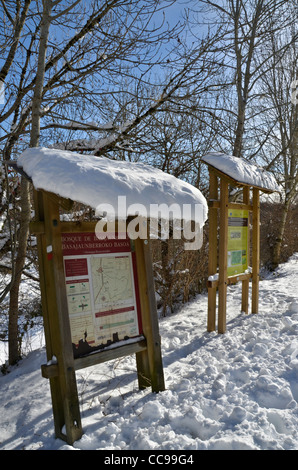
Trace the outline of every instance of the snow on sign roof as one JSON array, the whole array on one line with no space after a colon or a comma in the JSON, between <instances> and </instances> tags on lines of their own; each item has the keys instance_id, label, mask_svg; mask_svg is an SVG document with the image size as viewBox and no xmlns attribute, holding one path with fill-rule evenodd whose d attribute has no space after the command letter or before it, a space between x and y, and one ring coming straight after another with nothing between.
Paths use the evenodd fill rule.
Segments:
<instances>
[{"instance_id":1,"label":"snow on sign roof","mask_svg":"<svg viewBox=\"0 0 298 470\"><path fill-rule=\"evenodd\" d=\"M242 158L239 158L221 153L217 153L210 153L202 157L203 162L218 170L231 178L237 182L245 185L254 186L266 192L280 192L281 190L272 174Z\"/></svg>"},{"instance_id":2,"label":"snow on sign roof","mask_svg":"<svg viewBox=\"0 0 298 470\"><path fill-rule=\"evenodd\" d=\"M96 210L100 204L110 204L114 209L114 216L121 218L138 215L153 219L156 215L156 205L165 204L165 209L161 217L167 219L173 218L167 208L174 204L179 205L184 220L194 220L202 227L206 221L208 212L207 201L197 188L162 171L146 164L112 160L104 157L96 157L92 155L83 155L68 151L44 148L27 148L17 160L17 165L31 178L35 188L45 190L87 205ZM118 196L124 196L125 204L119 204ZM185 204L188 210L182 210Z\"/></svg>"}]
</instances>

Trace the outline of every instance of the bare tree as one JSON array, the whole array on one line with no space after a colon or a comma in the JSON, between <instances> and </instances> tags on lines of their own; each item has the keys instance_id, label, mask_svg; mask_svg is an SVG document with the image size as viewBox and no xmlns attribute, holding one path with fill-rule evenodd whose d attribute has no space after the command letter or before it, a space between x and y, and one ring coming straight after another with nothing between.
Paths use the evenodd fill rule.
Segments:
<instances>
[{"instance_id":1,"label":"bare tree","mask_svg":"<svg viewBox=\"0 0 298 470\"><path fill-rule=\"evenodd\" d=\"M281 261L281 252L290 208L297 200L298 168L298 111L296 95L297 89L297 71L298 51L296 41L296 24L294 23L279 35L272 35L268 44L272 52L270 62L270 67L263 76L259 84L263 111L262 118L257 120L258 134L254 138L259 141L261 150L260 155L265 164L267 169L273 171L283 191L281 196L282 210L279 215L280 219L276 237L273 244L271 268L276 268ZM295 13L295 5L291 5ZM282 47L286 44L286 48Z\"/></svg>"},{"instance_id":2,"label":"bare tree","mask_svg":"<svg viewBox=\"0 0 298 470\"><path fill-rule=\"evenodd\" d=\"M94 107L87 110L98 94L99 84L95 78L99 72L111 76L110 82L104 85L101 96L107 96L113 84L117 95L117 74L122 72L132 79L128 64L135 63L136 68L140 67L137 54L142 55L144 69L151 68L150 55L155 54L153 45L166 37L166 29L163 24L158 28L153 25L152 16L159 8L157 1L149 0L140 6L138 2L130 0L90 1L86 12L79 1L44 0L39 2L20 1L17 2L15 13L13 2L0 2L6 22L1 31L2 48L6 51L7 58L1 70L6 89L6 102L0 111L0 124L2 128L0 139L4 160L8 161L21 146L36 146L45 141L44 132L47 127L52 129L58 122L61 127L75 124L72 120L68 122L67 117L76 108L75 99L81 96L83 105L76 114L80 125L86 123L86 112L94 112ZM17 249L12 250L12 275L11 280L1 297L10 291L9 325L9 363L17 362L19 355L18 332L18 292L25 260L31 207L28 181L22 178L20 186L20 228L17 235ZM7 45L9 34L13 37L10 48ZM45 124L41 124L43 119L49 117ZM123 65L126 56L126 71ZM59 114L59 106L63 113ZM49 118L53 122L49 126ZM68 29L63 29L67 23Z\"/></svg>"},{"instance_id":3,"label":"bare tree","mask_svg":"<svg viewBox=\"0 0 298 470\"><path fill-rule=\"evenodd\" d=\"M23 269L25 264L29 231L29 225L31 213L30 184L26 178L21 178L20 191L20 206L21 212L20 223L20 227L18 239L18 247L14 270L15 275L11 282L10 293L9 316L9 364L15 364L19 359L20 354L19 349L18 326L18 304L19 288ZM51 9L63 2L60 0L43 0L42 5L42 11L40 27L40 33L36 77L32 102L32 120L29 147L37 147L39 144L41 107L44 82L47 46L50 26L52 21L59 16L63 16L68 11L76 5L78 1L74 2L65 10L53 17Z\"/></svg>"},{"instance_id":4,"label":"bare tree","mask_svg":"<svg viewBox=\"0 0 298 470\"><path fill-rule=\"evenodd\" d=\"M218 80L224 85L218 87L221 97L218 103L218 114L222 122L222 130L220 136L223 148L225 139L228 144L228 150L236 157L245 156L251 158L255 150L244 144L244 137L249 136L251 118L254 116L255 101L258 96L257 85L263 75L270 66L270 59L273 52L266 48L267 42L270 36L287 27L292 21L292 17L287 11L288 2L281 0L226 0L222 1L202 0L199 3L199 15L197 21L204 21L209 25L210 33L218 37L218 42L221 46L223 71L223 80ZM221 29L221 34L218 34L219 25Z\"/></svg>"},{"instance_id":5,"label":"bare tree","mask_svg":"<svg viewBox=\"0 0 298 470\"><path fill-rule=\"evenodd\" d=\"M173 62L169 54L173 34L162 16L158 15L170 1L147 0L141 3L135 0L108 0L104 2L93 0L84 3L77 1L46 0L33 2L19 0L17 13L22 19L21 28L14 16L14 2L0 2L9 28L0 30L3 49L10 59L6 60L5 73L6 101L0 112L0 142L4 161L8 161L22 149L30 146L54 144L58 131L60 136L73 135L96 136L96 147L89 151L99 155L111 155L143 123L173 99L180 103L189 93L189 83L202 90L202 81L197 79L204 76L204 56L209 42L202 43L191 57L181 53L179 64ZM30 207L28 182L22 179L20 188L21 210L20 228L17 234L17 245L12 251L12 276L9 286L1 297L10 291L11 344L10 363L18 359L17 339L18 293L26 253ZM6 42L10 33L15 39L16 47L7 47ZM174 47L176 54L180 47L176 32ZM125 95L126 117L120 97ZM149 95L143 92L154 87L155 93Z\"/></svg>"}]
</instances>

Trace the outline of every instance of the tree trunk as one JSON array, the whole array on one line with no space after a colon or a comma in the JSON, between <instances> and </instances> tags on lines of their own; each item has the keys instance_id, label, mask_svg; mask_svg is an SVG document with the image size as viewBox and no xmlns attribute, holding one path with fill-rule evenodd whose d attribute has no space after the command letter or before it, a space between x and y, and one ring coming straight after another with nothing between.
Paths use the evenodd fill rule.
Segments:
<instances>
[{"instance_id":1,"label":"tree trunk","mask_svg":"<svg viewBox=\"0 0 298 470\"><path fill-rule=\"evenodd\" d=\"M289 172L285 174L285 187L286 197L282 215L281 223L280 223L278 235L276 239L273 251L272 268L275 270L280 263L281 259L281 249L286 227L287 216L292 202L296 196L297 192L296 190L297 184L297 173L298 151L298 105L294 104L291 127L291 135L289 148L290 154L290 161L288 166Z\"/></svg>"},{"instance_id":2,"label":"tree trunk","mask_svg":"<svg viewBox=\"0 0 298 470\"><path fill-rule=\"evenodd\" d=\"M248 50L245 59L245 63L243 63L243 54L242 50L243 46L243 40L241 26L239 22L241 14L241 10L243 7L245 13L245 8L242 4L242 2L236 2L235 8L233 12L234 18L234 47L236 59L236 83L238 102L238 106L237 125L233 150L233 155L241 158L243 150L243 138L245 129L246 113L247 102L249 95L249 91L251 84L251 80L254 73L251 69L254 53L255 55L255 42L261 16L264 6L264 0L259 0L256 4L251 26L251 30L246 39L248 43Z\"/></svg>"},{"instance_id":3,"label":"tree trunk","mask_svg":"<svg viewBox=\"0 0 298 470\"><path fill-rule=\"evenodd\" d=\"M10 293L9 316L9 329L8 333L9 339L9 364L13 366L20 358L21 354L18 324L19 304L19 290L23 268L24 268L26 258L31 208L30 193L30 183L22 177L21 184L20 204L21 210L21 215L17 255L15 265L15 275L12 281ZM45 70L46 54L51 17L52 1L47 0L43 0L43 15L41 25L41 29L37 73L37 77L32 104L32 127L30 139L30 147L35 147L39 145L40 127L40 113L42 98Z\"/></svg>"},{"instance_id":4,"label":"tree trunk","mask_svg":"<svg viewBox=\"0 0 298 470\"><path fill-rule=\"evenodd\" d=\"M233 152L233 156L237 157L241 157L243 145L244 126L245 124L245 104L241 96L239 96L238 99L240 102L238 106L237 127L235 137Z\"/></svg>"},{"instance_id":5,"label":"tree trunk","mask_svg":"<svg viewBox=\"0 0 298 470\"><path fill-rule=\"evenodd\" d=\"M282 244L284 237L285 230L287 217L290 205L290 201L291 200L287 199L283 207L282 217L280 223L278 230L278 234L275 240L275 245L274 243L272 261L271 267L273 270L277 268L280 263L281 251Z\"/></svg>"},{"instance_id":6,"label":"tree trunk","mask_svg":"<svg viewBox=\"0 0 298 470\"><path fill-rule=\"evenodd\" d=\"M29 232L29 225L31 209L29 187L29 183L26 179L22 178L20 195L21 199L21 214L19 235L17 256L15 263L15 276L14 276L10 292L9 315L9 328L8 332L9 340L9 364L12 365L19 361L21 355L20 346L20 342L18 326L19 296L19 289L22 273L25 263L27 248L27 243Z\"/></svg>"}]
</instances>

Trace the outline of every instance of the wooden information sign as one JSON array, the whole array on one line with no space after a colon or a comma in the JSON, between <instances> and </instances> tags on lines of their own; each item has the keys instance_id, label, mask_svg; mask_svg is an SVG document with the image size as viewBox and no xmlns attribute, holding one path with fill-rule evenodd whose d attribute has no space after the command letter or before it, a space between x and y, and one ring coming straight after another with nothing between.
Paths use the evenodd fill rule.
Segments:
<instances>
[{"instance_id":1,"label":"wooden information sign","mask_svg":"<svg viewBox=\"0 0 298 470\"><path fill-rule=\"evenodd\" d=\"M83 432L80 413L75 371L86 367L131 354L136 354L138 383L140 389L151 386L153 392L159 392L165 389L163 370L149 238L145 240L139 239L132 241L124 233L112 240L99 240L95 235L96 222L61 222L59 213L60 207L67 207L71 202L49 192L34 190L36 220L31 223L31 232L37 235L41 292L47 355L47 363L42 366L42 375L50 381L55 429L55 435L71 444L82 436Z\"/></svg>"},{"instance_id":2,"label":"wooden information sign","mask_svg":"<svg viewBox=\"0 0 298 470\"><path fill-rule=\"evenodd\" d=\"M250 258L249 214L255 211L254 224L259 225L259 205L258 198L254 197L254 202L251 206L249 199L249 187L244 187L243 192L243 203L229 203L228 198L229 182L225 179L220 179L220 200L217 202L218 185L216 173L210 170L210 195L217 195L209 201L210 212L209 217L209 242L208 295L208 312L207 331L214 331L216 327L216 298L218 290L218 333L226 333L226 318L227 286L242 280L242 301L241 310L248 314L249 298L249 280L253 278L252 293L252 313L258 313L259 253L259 229L256 228L253 243L253 254L252 273L248 271L248 265ZM234 215L238 213L243 210L241 220L233 221L229 220L229 212ZM240 238L233 239L230 234L240 234ZM218 208L220 212L219 221L219 244L218 240ZM236 232L234 224L238 224L238 229Z\"/></svg>"},{"instance_id":3,"label":"wooden information sign","mask_svg":"<svg viewBox=\"0 0 298 470\"><path fill-rule=\"evenodd\" d=\"M164 218L170 220L174 206L182 220L194 217L195 225L203 226L207 217L207 202L198 189L170 175L143 163L118 161L103 157L83 155L68 151L38 147L25 150L15 164L18 171L32 182L35 208L35 219L31 224L30 230L37 238L41 294L47 357L47 363L42 366L42 375L49 379L50 383L56 436L71 444L83 435L75 374L77 370L123 356L135 354L139 388L151 387L154 393L165 389L150 246L149 222ZM61 210L71 211L75 201L95 211L99 220L91 221L63 221L60 215ZM185 228L185 238L195 235ZM188 249L195 249L192 242L185 244ZM137 213L144 219L142 224ZM199 244L196 235L195 246Z\"/></svg>"},{"instance_id":4,"label":"wooden information sign","mask_svg":"<svg viewBox=\"0 0 298 470\"><path fill-rule=\"evenodd\" d=\"M278 190L276 184L272 180L271 175L267 176L265 172L243 160L223 154L211 154L202 160L209 166L209 251L208 274L208 308L207 331L216 331L216 300L218 291L218 314L217 325L218 333L225 333L226 327L227 285L242 281L242 296L241 311L247 314L249 307L249 284L252 280L251 307L251 313L258 314L259 294L260 235L260 191L271 193ZM232 187L242 191L242 202L229 202L229 194ZM245 182L237 179L238 162L241 162L240 173L243 177L246 171L249 176ZM249 226L252 226L252 237L250 233ZM233 170L230 174L229 169Z\"/></svg>"}]
</instances>

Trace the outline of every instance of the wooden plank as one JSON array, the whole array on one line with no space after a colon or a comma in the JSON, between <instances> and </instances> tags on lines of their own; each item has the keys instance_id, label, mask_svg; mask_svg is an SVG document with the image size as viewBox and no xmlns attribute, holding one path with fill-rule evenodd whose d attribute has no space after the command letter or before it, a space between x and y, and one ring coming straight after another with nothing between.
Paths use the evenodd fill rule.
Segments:
<instances>
[{"instance_id":1,"label":"wooden plank","mask_svg":"<svg viewBox=\"0 0 298 470\"><path fill-rule=\"evenodd\" d=\"M29 227L30 233L34 235L41 235L45 233L45 228L44 221L36 220L30 222Z\"/></svg>"},{"instance_id":2,"label":"wooden plank","mask_svg":"<svg viewBox=\"0 0 298 470\"><path fill-rule=\"evenodd\" d=\"M97 220L93 221L61 221L61 233L71 233L76 232L74 233L87 232L91 232L95 233L96 228ZM115 225L115 230L117 233L118 229L118 222L116 219L114 223ZM125 225L125 222L121 224L121 225Z\"/></svg>"},{"instance_id":3,"label":"wooden plank","mask_svg":"<svg viewBox=\"0 0 298 470\"><path fill-rule=\"evenodd\" d=\"M136 259L137 271L137 275L139 290L139 294L141 314L141 318L142 322L143 332L146 338L148 338L147 333L146 326L148 322L148 317L150 320L149 302L147 292L147 287L146 272L144 263L143 244L144 241L140 239L136 239L134 242ZM144 389L151 386L151 374L148 355L148 350L146 349L145 351L141 351L136 354L137 370L139 389Z\"/></svg>"},{"instance_id":4,"label":"wooden plank","mask_svg":"<svg viewBox=\"0 0 298 470\"><path fill-rule=\"evenodd\" d=\"M53 282L52 274L47 268L47 257L46 250L47 242L45 233L36 235L37 241L37 247L39 266L39 273L41 294L43 321L45 337L47 360L50 361L54 355L55 347L55 335L53 334L51 317L50 312L55 306L53 304L55 297L54 280ZM54 377L50 379L50 384L55 432L56 437L60 436L61 431L64 421L63 399L61 395L61 391L58 377ZM43 192L34 190L33 192L35 212L35 216L38 221L44 221L44 196Z\"/></svg>"},{"instance_id":5,"label":"wooden plank","mask_svg":"<svg viewBox=\"0 0 298 470\"><path fill-rule=\"evenodd\" d=\"M143 390L146 388L151 386L151 376L149 360L148 353L147 349L136 353L137 372L139 389Z\"/></svg>"},{"instance_id":6,"label":"wooden plank","mask_svg":"<svg viewBox=\"0 0 298 470\"><path fill-rule=\"evenodd\" d=\"M57 364L44 364L42 365L41 366L41 372L43 377L49 379L60 376L59 375L59 369Z\"/></svg>"},{"instance_id":7,"label":"wooden plank","mask_svg":"<svg viewBox=\"0 0 298 470\"><path fill-rule=\"evenodd\" d=\"M61 233L71 233L90 232L94 232L95 234L95 229L97 221L75 221L77 222L69 221L61 221L60 225L61 229Z\"/></svg>"},{"instance_id":8,"label":"wooden plank","mask_svg":"<svg viewBox=\"0 0 298 470\"><path fill-rule=\"evenodd\" d=\"M138 356L138 363L142 368L140 371L141 377L139 379L142 386L148 385L148 380L150 380L152 391L157 392L163 391L165 388L161 349L161 338L160 338L155 294L155 290L149 239L148 240L136 239L135 244L139 285L143 332L147 342L147 357Z\"/></svg>"},{"instance_id":9,"label":"wooden plank","mask_svg":"<svg viewBox=\"0 0 298 470\"><path fill-rule=\"evenodd\" d=\"M228 205L228 209L246 210L251 212L253 211L253 207L252 204L248 204L240 203L229 202ZM209 209L219 209L220 207L220 201L216 200L210 200L209 202L208 200L208 205ZM243 188L249 191L249 188L247 187Z\"/></svg>"},{"instance_id":10,"label":"wooden plank","mask_svg":"<svg viewBox=\"0 0 298 470\"><path fill-rule=\"evenodd\" d=\"M74 201L68 198L64 198L57 194L51 192L47 192L47 196L54 204L59 206L63 208L64 210L69 211L73 208L74 202Z\"/></svg>"},{"instance_id":11,"label":"wooden plank","mask_svg":"<svg viewBox=\"0 0 298 470\"><path fill-rule=\"evenodd\" d=\"M253 220L252 243L252 314L258 314L259 294L259 275L260 253L260 201L259 190L253 187Z\"/></svg>"},{"instance_id":12,"label":"wooden plank","mask_svg":"<svg viewBox=\"0 0 298 470\"><path fill-rule=\"evenodd\" d=\"M245 210L252 212L253 210L253 205L248 203L239 203L229 202L228 205L228 209ZM249 192L250 188L245 186L243 189L244 192Z\"/></svg>"},{"instance_id":13,"label":"wooden plank","mask_svg":"<svg viewBox=\"0 0 298 470\"><path fill-rule=\"evenodd\" d=\"M74 362L75 371L76 370L95 365L111 360L143 351L147 349L146 339L139 340L140 341L105 350L85 356L80 358L76 358Z\"/></svg>"},{"instance_id":14,"label":"wooden plank","mask_svg":"<svg viewBox=\"0 0 298 470\"><path fill-rule=\"evenodd\" d=\"M217 218L218 216L217 211L210 211L209 214L209 248L208 271L208 277L217 273L217 259L218 255L217 238ZM208 306L207 329L208 332L215 331L216 327L216 303L217 285L208 285ZM217 200L218 195L218 182L216 174L211 170L209 170L209 198Z\"/></svg>"},{"instance_id":15,"label":"wooden plank","mask_svg":"<svg viewBox=\"0 0 298 470\"><path fill-rule=\"evenodd\" d=\"M215 199L215 200L212 199L211 201L209 198L208 203L208 208L211 209L219 209L220 207L220 201ZM216 178L217 180L216 176L210 170L209 175L209 196L211 192L211 186L213 185L211 179L212 179ZM210 175L214 175L213 177Z\"/></svg>"},{"instance_id":16,"label":"wooden plank","mask_svg":"<svg viewBox=\"0 0 298 470\"><path fill-rule=\"evenodd\" d=\"M142 339L134 343L130 343L109 349L101 351L78 358L74 359L74 369L77 370L88 367L96 365L125 356L132 355L130 354L138 353L147 349L146 340ZM43 364L41 367L42 372L42 376L49 379L55 377L59 376L59 371L58 364Z\"/></svg>"},{"instance_id":17,"label":"wooden plank","mask_svg":"<svg viewBox=\"0 0 298 470\"><path fill-rule=\"evenodd\" d=\"M227 290L227 254L228 232L228 190L229 186L227 181L222 178L220 182L220 207L219 252L219 266L218 303L218 333L224 334L226 330L226 312Z\"/></svg>"},{"instance_id":18,"label":"wooden plank","mask_svg":"<svg viewBox=\"0 0 298 470\"><path fill-rule=\"evenodd\" d=\"M242 290L241 311L248 315L249 303L249 278L252 276L248 276L250 277L242 280ZM250 264L250 224L248 219L247 238L247 259L248 267ZM243 203L249 205L250 199L250 188L244 186L243 191ZM249 216L250 218L250 213Z\"/></svg>"},{"instance_id":19,"label":"wooden plank","mask_svg":"<svg viewBox=\"0 0 298 470\"><path fill-rule=\"evenodd\" d=\"M155 287L150 246L150 239L148 236L148 239L143 241L143 247L147 284L147 291L149 306L150 322L146 326L147 333L149 338L147 336L147 345L149 364L151 372L152 391L155 392L165 391L165 386L163 368L161 349L161 339L159 331L158 317L157 310L155 292Z\"/></svg>"},{"instance_id":20,"label":"wooden plank","mask_svg":"<svg viewBox=\"0 0 298 470\"><path fill-rule=\"evenodd\" d=\"M241 281L248 281L252 278L252 274L250 273L242 273L237 275L229 276L227 279L227 285L231 285ZM213 287L218 288L219 282L218 278L217 280L209 281L208 279L207 283L207 287L211 288Z\"/></svg>"},{"instance_id":21,"label":"wooden plank","mask_svg":"<svg viewBox=\"0 0 298 470\"><path fill-rule=\"evenodd\" d=\"M57 359L59 371L59 376L50 380L55 382L55 386L51 388L53 401L58 407L56 415L54 415L56 436L66 440L70 445L82 436L82 430L77 389L68 312L63 263L60 225L58 204L44 192L43 197L45 232L43 243L43 267L46 284L47 309L50 346L52 353ZM65 425L66 435L62 430Z\"/></svg>"}]
</instances>

